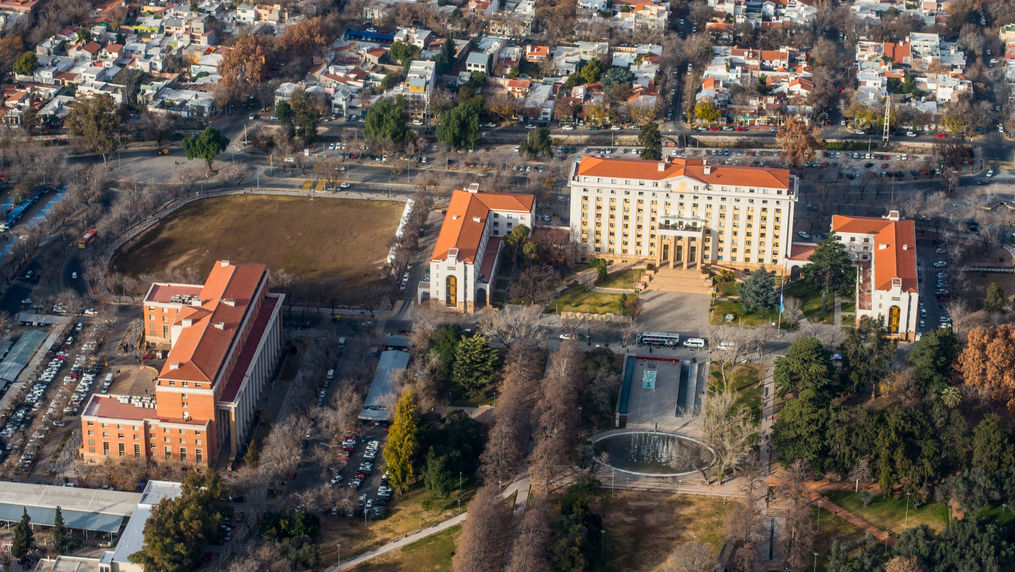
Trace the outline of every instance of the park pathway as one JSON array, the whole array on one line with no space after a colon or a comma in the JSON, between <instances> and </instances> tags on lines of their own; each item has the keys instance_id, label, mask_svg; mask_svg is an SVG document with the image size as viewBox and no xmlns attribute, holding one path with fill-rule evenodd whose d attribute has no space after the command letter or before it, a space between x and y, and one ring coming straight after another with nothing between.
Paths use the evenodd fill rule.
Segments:
<instances>
[{"instance_id":1,"label":"park pathway","mask_svg":"<svg viewBox=\"0 0 1015 572\"><path fill-rule=\"evenodd\" d=\"M822 495L817 491L810 488L808 492L811 504L817 504L822 508L847 521L857 527L869 533L880 541L886 541L890 544L894 544L895 540L884 530L879 529L857 516L849 512L833 502L828 498Z\"/></svg>"},{"instance_id":2,"label":"park pathway","mask_svg":"<svg viewBox=\"0 0 1015 572\"><path fill-rule=\"evenodd\" d=\"M328 568L326 572L336 572L353 568L363 563L379 556L408 546L428 537L465 522L468 512L463 513L450 519L434 524L427 528L416 533L389 543ZM517 492L520 498L523 494L527 498L530 483L529 478L525 477L517 480L510 484L505 490L500 493L500 498L505 499Z\"/></svg>"}]
</instances>

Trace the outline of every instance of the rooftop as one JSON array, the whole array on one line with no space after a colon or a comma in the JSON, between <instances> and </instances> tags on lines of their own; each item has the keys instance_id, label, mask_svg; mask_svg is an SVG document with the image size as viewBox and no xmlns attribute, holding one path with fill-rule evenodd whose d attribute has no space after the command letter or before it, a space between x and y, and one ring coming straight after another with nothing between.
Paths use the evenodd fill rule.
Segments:
<instances>
[{"instance_id":1,"label":"rooftop","mask_svg":"<svg viewBox=\"0 0 1015 572\"><path fill-rule=\"evenodd\" d=\"M259 293L262 282L267 280L267 268L262 264L234 264L227 261L218 261L214 265L200 293L201 306L189 306L182 309L173 326L183 325L158 377L168 379L201 382L212 382L216 380L231 346L240 333L238 329L251 304L256 302L255 297Z\"/></svg>"},{"instance_id":2,"label":"rooftop","mask_svg":"<svg viewBox=\"0 0 1015 572\"><path fill-rule=\"evenodd\" d=\"M872 269L875 289L884 291L891 290L893 279L901 279L902 291L918 292L916 257L915 223L911 220L899 220L897 211L893 211L886 218L866 217L852 217L840 215L832 215L832 231L838 233L864 234L873 236Z\"/></svg>"},{"instance_id":3,"label":"rooftop","mask_svg":"<svg viewBox=\"0 0 1015 572\"><path fill-rule=\"evenodd\" d=\"M477 188L476 192L461 190L454 191L432 255L432 260L445 260L452 249L457 249L457 259L466 263L475 263L487 219L491 211L514 213L526 213L531 211L534 203L534 195L510 193L481 193Z\"/></svg>"},{"instance_id":4,"label":"rooftop","mask_svg":"<svg viewBox=\"0 0 1015 572\"><path fill-rule=\"evenodd\" d=\"M154 407L154 398L151 398L151 407L145 407L139 404L136 395L133 400L129 396L93 394L90 398L82 412L81 416L91 416L122 420L139 421L156 418L156 413Z\"/></svg>"},{"instance_id":5,"label":"rooftop","mask_svg":"<svg viewBox=\"0 0 1015 572\"><path fill-rule=\"evenodd\" d=\"M219 401L228 403L234 400L247 373L248 368L262 340L262 336L281 298L276 295L269 295L265 300L251 326L250 331L233 369L219 397Z\"/></svg>"},{"instance_id":6,"label":"rooftop","mask_svg":"<svg viewBox=\"0 0 1015 572\"><path fill-rule=\"evenodd\" d=\"M579 159L577 175L584 176L650 180L663 180L684 177L688 177L709 184L733 186L790 189L791 176L788 169L734 166L717 164L707 165L703 159L675 158L665 161L619 158L606 158L591 156L584 156Z\"/></svg>"},{"instance_id":7,"label":"rooftop","mask_svg":"<svg viewBox=\"0 0 1015 572\"><path fill-rule=\"evenodd\" d=\"M146 303L151 302L158 303L183 302L177 298L197 297L201 292L203 286L198 285L163 283L153 283L145 298Z\"/></svg>"}]
</instances>

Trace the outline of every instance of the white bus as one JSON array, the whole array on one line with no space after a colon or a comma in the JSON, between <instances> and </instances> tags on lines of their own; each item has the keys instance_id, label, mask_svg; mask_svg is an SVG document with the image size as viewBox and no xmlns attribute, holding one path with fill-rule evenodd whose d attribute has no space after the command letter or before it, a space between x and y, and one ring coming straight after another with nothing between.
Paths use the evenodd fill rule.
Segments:
<instances>
[{"instance_id":1,"label":"white bus","mask_svg":"<svg viewBox=\"0 0 1015 572\"><path fill-rule=\"evenodd\" d=\"M681 340L679 334L674 333L652 332L642 332L639 336L637 341L639 345L656 346L665 346L670 347L677 346Z\"/></svg>"}]
</instances>

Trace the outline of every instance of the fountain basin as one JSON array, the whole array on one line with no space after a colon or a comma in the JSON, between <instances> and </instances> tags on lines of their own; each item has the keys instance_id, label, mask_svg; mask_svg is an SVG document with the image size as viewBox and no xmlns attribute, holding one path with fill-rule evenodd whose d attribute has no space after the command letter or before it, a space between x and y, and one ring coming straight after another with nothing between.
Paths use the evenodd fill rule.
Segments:
<instances>
[{"instance_id":1,"label":"fountain basin","mask_svg":"<svg viewBox=\"0 0 1015 572\"><path fill-rule=\"evenodd\" d=\"M715 460L715 453L707 446L698 440L678 434L639 430L633 430L605 434L593 439L595 457L597 462L621 472L643 476L664 477L677 477L692 474L713 464Z\"/></svg>"}]
</instances>

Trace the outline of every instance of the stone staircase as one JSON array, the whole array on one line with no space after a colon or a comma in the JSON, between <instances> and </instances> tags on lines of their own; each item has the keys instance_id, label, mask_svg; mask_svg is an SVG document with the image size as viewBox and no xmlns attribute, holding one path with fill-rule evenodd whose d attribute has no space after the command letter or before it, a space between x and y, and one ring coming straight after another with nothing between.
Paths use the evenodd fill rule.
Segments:
<instances>
[{"instance_id":1,"label":"stone staircase","mask_svg":"<svg viewBox=\"0 0 1015 572\"><path fill-rule=\"evenodd\" d=\"M712 288L710 278L699 269L695 268L690 269L665 267L646 271L639 286L643 290L650 290L668 292L708 294Z\"/></svg>"}]
</instances>

